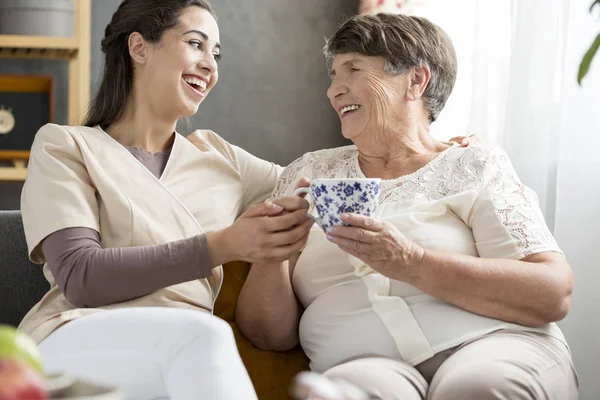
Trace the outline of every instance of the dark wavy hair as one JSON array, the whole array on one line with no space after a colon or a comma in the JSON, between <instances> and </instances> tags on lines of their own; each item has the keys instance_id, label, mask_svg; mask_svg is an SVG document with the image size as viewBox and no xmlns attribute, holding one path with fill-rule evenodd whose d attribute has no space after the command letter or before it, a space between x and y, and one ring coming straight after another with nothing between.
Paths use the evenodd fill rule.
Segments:
<instances>
[{"instance_id":1,"label":"dark wavy hair","mask_svg":"<svg viewBox=\"0 0 600 400\"><path fill-rule=\"evenodd\" d=\"M196 6L206 10L216 17L208 1L204 0L124 0L112 17L111 21L105 29L105 35L101 43L101 49L105 56L105 60L101 82L94 99L91 103L84 125L90 127L98 125L104 128L108 127L122 116L133 86L133 66L128 47L128 39L130 34L134 32L140 33L144 39L152 43L159 42L164 32L177 24L180 16L185 9L192 6Z\"/></svg>"}]
</instances>

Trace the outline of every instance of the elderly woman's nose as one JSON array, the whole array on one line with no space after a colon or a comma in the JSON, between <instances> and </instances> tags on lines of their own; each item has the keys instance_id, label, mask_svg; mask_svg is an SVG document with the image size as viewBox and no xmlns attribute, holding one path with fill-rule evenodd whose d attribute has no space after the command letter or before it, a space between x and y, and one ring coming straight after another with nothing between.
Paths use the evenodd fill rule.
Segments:
<instances>
[{"instance_id":1,"label":"elderly woman's nose","mask_svg":"<svg viewBox=\"0 0 600 400\"><path fill-rule=\"evenodd\" d=\"M339 83L334 80L331 84L327 92L327 95L330 100L332 100L335 98L348 92L348 87L340 82Z\"/></svg>"}]
</instances>

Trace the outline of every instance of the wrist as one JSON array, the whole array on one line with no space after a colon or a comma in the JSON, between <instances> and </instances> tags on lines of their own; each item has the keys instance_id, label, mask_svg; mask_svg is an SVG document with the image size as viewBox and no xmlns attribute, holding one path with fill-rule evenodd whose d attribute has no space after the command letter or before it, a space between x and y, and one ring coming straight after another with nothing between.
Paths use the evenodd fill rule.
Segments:
<instances>
[{"instance_id":1,"label":"wrist","mask_svg":"<svg viewBox=\"0 0 600 400\"><path fill-rule=\"evenodd\" d=\"M227 239L228 234L227 232L227 228L221 230L207 233L206 235L209 252L213 268L226 263L236 260L236 256L229 247L229 241Z\"/></svg>"},{"instance_id":2,"label":"wrist","mask_svg":"<svg viewBox=\"0 0 600 400\"><path fill-rule=\"evenodd\" d=\"M423 275L423 269L425 264L426 256L427 251L423 248L421 246L415 245L407 258L405 262L405 268L406 282L412 284L419 280Z\"/></svg>"}]
</instances>

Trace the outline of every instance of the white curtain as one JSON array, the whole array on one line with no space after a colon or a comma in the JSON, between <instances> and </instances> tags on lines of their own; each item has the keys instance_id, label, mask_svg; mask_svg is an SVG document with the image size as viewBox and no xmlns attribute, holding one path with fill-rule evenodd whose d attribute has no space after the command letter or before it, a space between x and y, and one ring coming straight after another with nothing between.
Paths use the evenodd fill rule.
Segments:
<instances>
[{"instance_id":1,"label":"white curtain","mask_svg":"<svg viewBox=\"0 0 600 400\"><path fill-rule=\"evenodd\" d=\"M522 181L536 191L547 222L574 270L576 285L572 311L561 325L570 343L582 382L581 400L600 399L600 289L600 230L600 53L580 86L575 82L581 58L600 30L600 6L590 15L591 0L464 0L457 2L442 0L428 0L419 13L443 27L450 35L457 49L459 72L455 90L439 120L431 126L435 137L446 139L456 135L478 133L487 141L502 146L508 153Z\"/></svg>"}]
</instances>

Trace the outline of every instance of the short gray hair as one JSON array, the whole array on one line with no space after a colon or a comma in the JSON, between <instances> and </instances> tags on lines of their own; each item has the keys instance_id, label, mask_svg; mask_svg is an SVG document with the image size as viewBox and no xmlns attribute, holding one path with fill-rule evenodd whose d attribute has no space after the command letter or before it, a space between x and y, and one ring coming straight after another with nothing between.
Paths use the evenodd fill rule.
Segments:
<instances>
[{"instance_id":1,"label":"short gray hair","mask_svg":"<svg viewBox=\"0 0 600 400\"><path fill-rule=\"evenodd\" d=\"M335 54L356 53L368 56L384 57L385 61L385 73L396 75L407 72L410 68L424 65L428 66L431 72L430 81L423 95L424 103L427 109L430 122L435 121L443 108L453 89L457 73L457 62L455 50L451 40L445 31L425 18L395 14L380 13L375 15L357 15L346 20L326 43L324 51L330 69Z\"/></svg>"}]
</instances>

